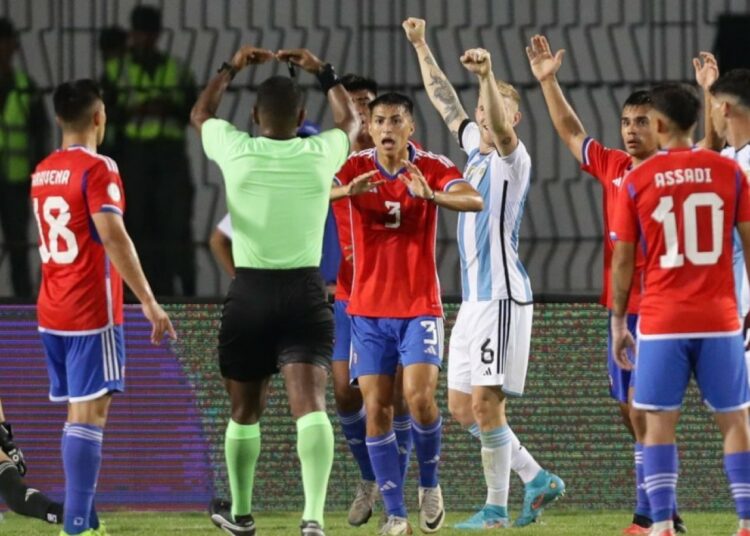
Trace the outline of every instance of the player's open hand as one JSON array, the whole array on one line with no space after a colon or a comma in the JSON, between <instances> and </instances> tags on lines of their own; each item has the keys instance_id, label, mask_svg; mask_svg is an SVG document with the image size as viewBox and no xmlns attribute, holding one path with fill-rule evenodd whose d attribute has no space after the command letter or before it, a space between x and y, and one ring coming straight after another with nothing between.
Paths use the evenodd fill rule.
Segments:
<instances>
[{"instance_id":1,"label":"player's open hand","mask_svg":"<svg viewBox=\"0 0 750 536\"><path fill-rule=\"evenodd\" d=\"M611 327L612 347L613 357L617 365L624 370L634 370L634 365L630 358L631 353L635 351L635 341L627 326L627 322L625 317L618 317L613 315L611 321Z\"/></svg>"},{"instance_id":2,"label":"player's open hand","mask_svg":"<svg viewBox=\"0 0 750 536\"><path fill-rule=\"evenodd\" d=\"M234 55L232 59L232 66L238 71L249 65L255 65L265 63L276 58L273 52L269 50L255 47L250 45L245 45L238 50Z\"/></svg>"},{"instance_id":3,"label":"player's open hand","mask_svg":"<svg viewBox=\"0 0 750 536\"><path fill-rule=\"evenodd\" d=\"M280 61L285 62L289 62L312 74L318 74L325 65L325 63L307 49L301 48L297 49L285 49L279 50L276 54L276 58Z\"/></svg>"},{"instance_id":4,"label":"player's open hand","mask_svg":"<svg viewBox=\"0 0 750 536\"><path fill-rule=\"evenodd\" d=\"M481 77L489 75L492 71L491 58L490 54L487 50L480 48L474 48L464 52L460 59L463 66L469 71Z\"/></svg>"},{"instance_id":5,"label":"player's open hand","mask_svg":"<svg viewBox=\"0 0 750 536\"><path fill-rule=\"evenodd\" d=\"M398 177L408 188L412 194L416 197L424 199L430 199L433 195L433 191L428 184L426 179L418 167L409 160L402 160L402 161L408 172L399 174Z\"/></svg>"},{"instance_id":6,"label":"player's open hand","mask_svg":"<svg viewBox=\"0 0 750 536\"><path fill-rule=\"evenodd\" d=\"M538 34L531 38L530 45L525 48L532 72L536 79L540 82L556 75L557 71L560 69L565 50L561 48L553 55L546 37Z\"/></svg>"},{"instance_id":7,"label":"player's open hand","mask_svg":"<svg viewBox=\"0 0 750 536\"><path fill-rule=\"evenodd\" d=\"M155 302L142 304L143 313L152 325L151 340L152 344L159 345L162 341L165 334L172 340L178 339L176 333L168 316L159 304Z\"/></svg>"},{"instance_id":8,"label":"player's open hand","mask_svg":"<svg viewBox=\"0 0 750 536\"><path fill-rule=\"evenodd\" d=\"M426 23L424 19L409 17L401 24L406 34L407 39L415 46L425 44L425 33Z\"/></svg>"},{"instance_id":9,"label":"player's open hand","mask_svg":"<svg viewBox=\"0 0 750 536\"><path fill-rule=\"evenodd\" d=\"M379 172L378 170L373 170L355 177L349 184L348 195L351 196L359 195L363 193L371 191L379 185L384 183L386 180L373 180L373 176Z\"/></svg>"},{"instance_id":10,"label":"player's open hand","mask_svg":"<svg viewBox=\"0 0 750 536\"><path fill-rule=\"evenodd\" d=\"M695 70L696 81L704 90L708 91L711 86L719 77L719 70L717 61L715 57L711 52L701 51L698 57L693 58L692 62Z\"/></svg>"}]
</instances>

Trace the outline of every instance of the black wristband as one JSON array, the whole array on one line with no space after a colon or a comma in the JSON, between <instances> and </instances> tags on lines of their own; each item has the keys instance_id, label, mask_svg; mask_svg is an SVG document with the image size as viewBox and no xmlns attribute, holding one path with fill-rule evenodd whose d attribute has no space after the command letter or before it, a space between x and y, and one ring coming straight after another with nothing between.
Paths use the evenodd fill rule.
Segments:
<instances>
[{"instance_id":1,"label":"black wristband","mask_svg":"<svg viewBox=\"0 0 750 536\"><path fill-rule=\"evenodd\" d=\"M238 72L236 68L235 68L230 64L226 62L225 61L217 71L217 73L221 73L225 71L229 74L231 79L233 79L237 73Z\"/></svg>"},{"instance_id":2,"label":"black wristband","mask_svg":"<svg viewBox=\"0 0 750 536\"><path fill-rule=\"evenodd\" d=\"M341 83L341 79L337 76L333 67L330 63L327 63L316 76L321 86L322 90L326 93L333 87Z\"/></svg>"}]
</instances>

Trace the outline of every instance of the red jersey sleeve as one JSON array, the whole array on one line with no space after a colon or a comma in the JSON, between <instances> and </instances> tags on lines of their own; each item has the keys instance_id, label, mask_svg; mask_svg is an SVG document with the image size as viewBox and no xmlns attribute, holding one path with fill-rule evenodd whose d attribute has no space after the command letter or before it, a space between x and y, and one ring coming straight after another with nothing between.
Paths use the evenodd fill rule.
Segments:
<instances>
[{"instance_id":1,"label":"red jersey sleeve","mask_svg":"<svg viewBox=\"0 0 750 536\"><path fill-rule=\"evenodd\" d=\"M604 182L613 178L613 168L619 167L624 158L630 163L630 156L620 150L612 149L604 147L599 141L591 137L586 137L583 142L581 152L582 158L581 169L591 175L599 181Z\"/></svg>"},{"instance_id":2,"label":"red jersey sleeve","mask_svg":"<svg viewBox=\"0 0 750 536\"><path fill-rule=\"evenodd\" d=\"M736 174L738 185L738 192L739 192L737 205L736 222L745 222L750 221L750 187L747 182L750 181L750 176L747 176L739 166L736 166Z\"/></svg>"},{"instance_id":3,"label":"red jersey sleeve","mask_svg":"<svg viewBox=\"0 0 750 536\"><path fill-rule=\"evenodd\" d=\"M114 163L111 159L97 161L88 171L84 186L85 196L88 207L90 213L109 212L123 215L125 208L124 192L121 179Z\"/></svg>"},{"instance_id":4,"label":"red jersey sleeve","mask_svg":"<svg viewBox=\"0 0 750 536\"><path fill-rule=\"evenodd\" d=\"M357 176L356 171L356 163L355 159L350 157L339 170L334 177L334 182L338 185L345 185L350 183Z\"/></svg>"},{"instance_id":5,"label":"red jersey sleeve","mask_svg":"<svg viewBox=\"0 0 750 536\"><path fill-rule=\"evenodd\" d=\"M435 155L430 155L434 157L429 159L430 173L425 173L425 176L431 188L443 191L448 191L453 184L460 181L465 181L463 174L449 159L443 156ZM420 161L425 161L428 159L420 159Z\"/></svg>"},{"instance_id":6,"label":"red jersey sleeve","mask_svg":"<svg viewBox=\"0 0 750 536\"><path fill-rule=\"evenodd\" d=\"M637 178L636 170L628 175L617 197L614 222L611 231L611 239L614 241L636 242L639 237L638 217L634 199L635 193L635 178Z\"/></svg>"}]
</instances>

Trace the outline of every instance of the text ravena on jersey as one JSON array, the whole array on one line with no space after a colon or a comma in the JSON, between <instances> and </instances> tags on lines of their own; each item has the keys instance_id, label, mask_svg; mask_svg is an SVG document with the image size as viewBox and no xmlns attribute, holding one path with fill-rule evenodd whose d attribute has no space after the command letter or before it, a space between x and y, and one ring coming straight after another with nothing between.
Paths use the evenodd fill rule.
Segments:
<instances>
[{"instance_id":1,"label":"text ravena on jersey","mask_svg":"<svg viewBox=\"0 0 750 536\"><path fill-rule=\"evenodd\" d=\"M71 174L70 170L67 169L63 170L45 170L33 173L32 176L32 187L36 186L55 185L67 185Z\"/></svg>"}]
</instances>

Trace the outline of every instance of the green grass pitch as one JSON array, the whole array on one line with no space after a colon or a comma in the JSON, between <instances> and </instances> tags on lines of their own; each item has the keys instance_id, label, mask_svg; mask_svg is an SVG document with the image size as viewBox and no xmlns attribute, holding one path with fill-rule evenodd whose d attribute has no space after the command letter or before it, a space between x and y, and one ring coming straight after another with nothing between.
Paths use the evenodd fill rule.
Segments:
<instances>
[{"instance_id":1,"label":"green grass pitch","mask_svg":"<svg viewBox=\"0 0 750 536\"><path fill-rule=\"evenodd\" d=\"M218 536L225 534L214 528L205 514L191 513L182 514L133 512L103 512L100 517L105 520L110 536L128 536L195 535ZM553 506L541 519L541 523L521 529L512 529L511 533L520 536L617 536L629 521L631 514L625 511L611 512L555 511ZM731 536L736 530L736 520L732 512L683 512L690 536ZM298 536L299 513L274 512L257 514L258 536ZM11 513L5 513L5 518L0 523L0 534L11 536L57 536L60 528L47 525L41 522L20 517ZM349 527L346 522L346 514L342 512L328 513L326 531L327 536L359 535L368 536L377 534L377 513L365 527L355 528ZM471 531L458 531L449 527L469 514L453 512L448 515L446 524L439 534L444 536L483 534ZM421 534L417 527L416 516L411 514L415 535Z\"/></svg>"}]
</instances>

